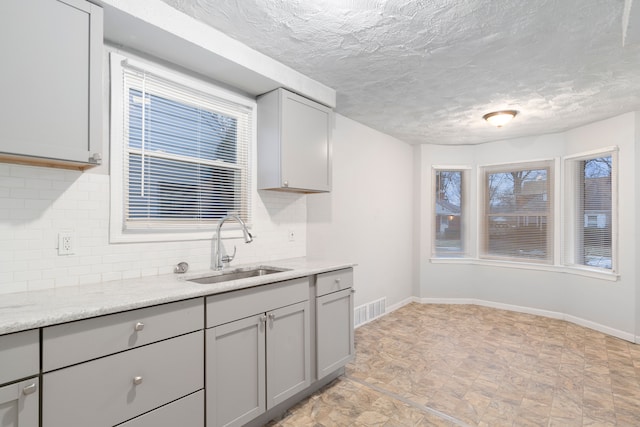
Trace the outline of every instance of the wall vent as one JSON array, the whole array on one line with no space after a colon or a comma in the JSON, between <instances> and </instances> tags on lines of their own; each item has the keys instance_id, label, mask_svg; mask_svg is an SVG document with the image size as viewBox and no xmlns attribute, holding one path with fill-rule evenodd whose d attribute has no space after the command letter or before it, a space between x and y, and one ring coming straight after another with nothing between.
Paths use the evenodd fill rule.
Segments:
<instances>
[{"instance_id":1,"label":"wall vent","mask_svg":"<svg viewBox=\"0 0 640 427\"><path fill-rule=\"evenodd\" d=\"M386 297L382 298L374 301L354 308L354 327L357 327L381 316L386 313Z\"/></svg>"}]
</instances>

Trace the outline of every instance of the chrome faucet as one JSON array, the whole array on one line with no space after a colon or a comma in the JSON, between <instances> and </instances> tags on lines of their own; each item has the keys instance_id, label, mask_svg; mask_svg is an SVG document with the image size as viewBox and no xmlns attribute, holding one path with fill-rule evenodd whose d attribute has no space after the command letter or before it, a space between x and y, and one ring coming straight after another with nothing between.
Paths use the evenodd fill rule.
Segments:
<instances>
[{"instance_id":1,"label":"chrome faucet","mask_svg":"<svg viewBox=\"0 0 640 427\"><path fill-rule=\"evenodd\" d=\"M215 238L216 239L215 246L215 256L212 268L215 270L223 270L223 262L231 262L234 258L236 253L236 249L235 245L233 255L222 257L221 250L221 229L224 222L229 219L234 219L241 225L244 236L245 243L250 243L253 241L253 237L248 230L246 225L238 215L230 214L221 218L218 223Z\"/></svg>"}]
</instances>

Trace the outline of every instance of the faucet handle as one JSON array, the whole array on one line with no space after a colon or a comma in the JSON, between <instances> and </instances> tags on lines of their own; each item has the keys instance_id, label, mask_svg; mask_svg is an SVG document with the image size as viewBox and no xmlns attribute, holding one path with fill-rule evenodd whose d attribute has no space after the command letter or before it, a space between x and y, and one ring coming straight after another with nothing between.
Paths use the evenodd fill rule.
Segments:
<instances>
[{"instance_id":1,"label":"faucet handle","mask_svg":"<svg viewBox=\"0 0 640 427\"><path fill-rule=\"evenodd\" d=\"M231 256L227 255L223 256L221 259L223 263L229 263L235 258L236 254L236 247L234 244L234 248L233 253Z\"/></svg>"}]
</instances>

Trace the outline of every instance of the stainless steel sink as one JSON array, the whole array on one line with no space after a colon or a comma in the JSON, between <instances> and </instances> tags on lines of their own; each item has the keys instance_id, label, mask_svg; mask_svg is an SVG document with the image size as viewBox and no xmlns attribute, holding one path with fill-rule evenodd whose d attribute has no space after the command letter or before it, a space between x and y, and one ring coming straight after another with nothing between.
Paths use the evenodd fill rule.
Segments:
<instances>
[{"instance_id":1,"label":"stainless steel sink","mask_svg":"<svg viewBox=\"0 0 640 427\"><path fill-rule=\"evenodd\" d=\"M273 267L259 266L261 267L247 268L239 268L227 271L217 272L211 275L189 279L186 281L202 284L210 284L228 281L248 278L267 275L287 271L287 269Z\"/></svg>"}]
</instances>

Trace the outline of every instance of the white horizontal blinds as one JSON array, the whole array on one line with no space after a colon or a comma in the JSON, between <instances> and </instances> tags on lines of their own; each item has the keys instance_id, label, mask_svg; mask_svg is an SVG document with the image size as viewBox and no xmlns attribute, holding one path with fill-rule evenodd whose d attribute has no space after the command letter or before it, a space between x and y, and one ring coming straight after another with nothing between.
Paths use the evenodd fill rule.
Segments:
<instances>
[{"instance_id":1,"label":"white horizontal blinds","mask_svg":"<svg viewBox=\"0 0 640 427\"><path fill-rule=\"evenodd\" d=\"M573 192L575 199L574 217L568 227L573 226L573 236L570 240L573 244L573 248L568 248L570 263L595 268L613 270L613 231L616 227L616 217L613 207L613 181L615 174L615 155L611 153L602 153L597 155L569 161L573 163L570 169L573 174Z\"/></svg>"},{"instance_id":2,"label":"white horizontal blinds","mask_svg":"<svg viewBox=\"0 0 640 427\"><path fill-rule=\"evenodd\" d=\"M553 175L551 162L538 162L525 164L484 169L484 220L481 228L482 256L486 258L493 258L519 261L553 263L553 258L552 232L553 234L552 213L553 209L552 184Z\"/></svg>"},{"instance_id":3,"label":"white horizontal blinds","mask_svg":"<svg viewBox=\"0 0 640 427\"><path fill-rule=\"evenodd\" d=\"M186 229L209 228L220 218L229 213L236 213L248 223L250 219L248 150L251 137L251 109L205 92L193 89L141 70L124 66L124 150L123 155L125 191L124 190L125 229Z\"/></svg>"},{"instance_id":4,"label":"white horizontal blinds","mask_svg":"<svg viewBox=\"0 0 640 427\"><path fill-rule=\"evenodd\" d=\"M464 198L463 190L465 177L464 171L458 170L435 170L434 178L435 184L434 199L434 208L435 226L433 243L434 245L433 252L435 257L457 257L461 256L465 253L464 240L464 211L465 207L463 202Z\"/></svg>"}]
</instances>

